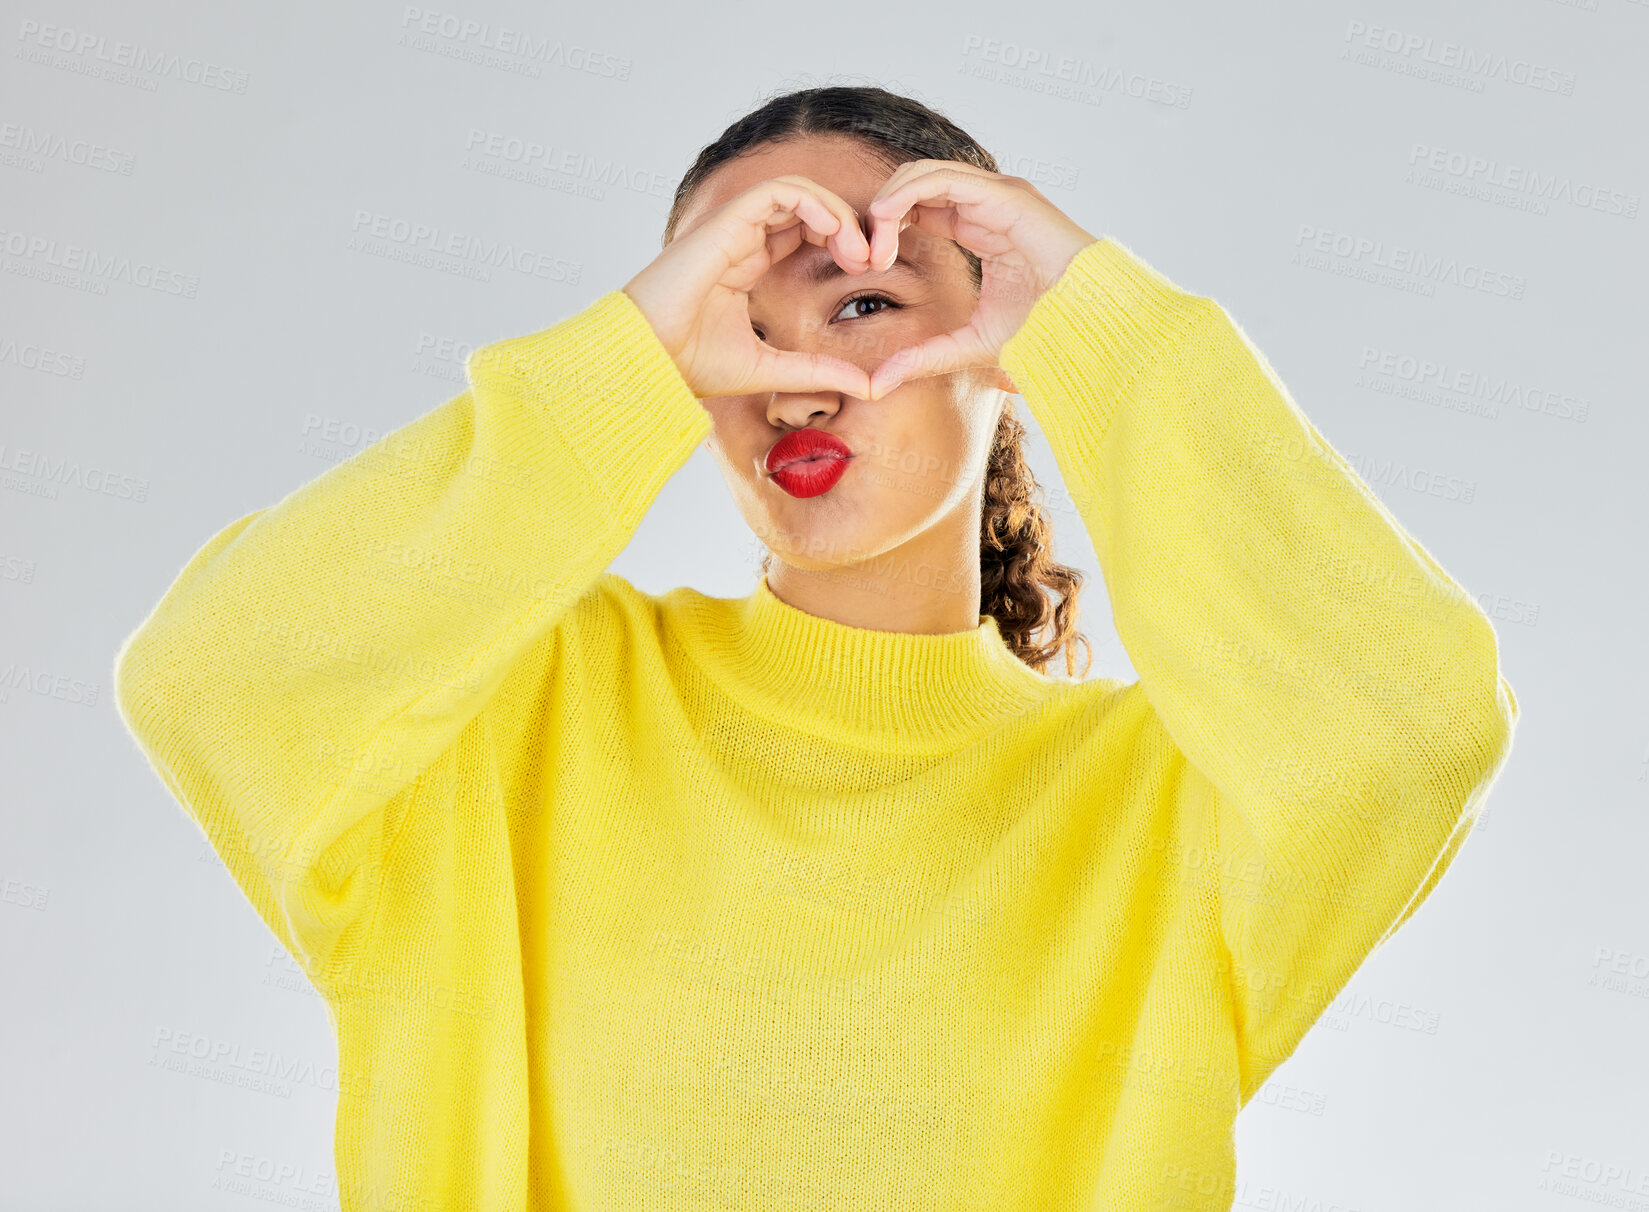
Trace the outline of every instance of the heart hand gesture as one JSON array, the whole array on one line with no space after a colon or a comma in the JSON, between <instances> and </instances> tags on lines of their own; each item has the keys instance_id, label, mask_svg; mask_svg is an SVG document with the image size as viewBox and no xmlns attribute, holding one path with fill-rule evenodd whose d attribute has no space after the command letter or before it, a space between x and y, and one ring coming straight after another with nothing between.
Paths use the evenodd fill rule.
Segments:
<instances>
[{"instance_id":1,"label":"heart hand gesture","mask_svg":"<svg viewBox=\"0 0 1649 1212\"><path fill-rule=\"evenodd\" d=\"M1057 281L1075 254L1098 239L1076 224L1025 179L994 173L957 160L916 160L899 166L868 207L871 267L885 271L899 252L900 233L913 225L929 238L955 242L981 258L982 277L978 307L966 326L894 352L872 373L868 396L878 400L904 380L965 368L996 366L1004 343L1017 332L1042 294Z\"/></svg>"},{"instance_id":2,"label":"heart hand gesture","mask_svg":"<svg viewBox=\"0 0 1649 1212\"><path fill-rule=\"evenodd\" d=\"M869 374L851 362L821 354L784 351L762 341L754 334L748 308L749 292L773 264L790 255L804 241L826 247L846 272L857 275L867 272L870 247L854 210L841 197L803 176L789 175L763 181L719 207L689 232L674 239L656 259L622 288L644 315L692 391L701 399L772 391L798 393L832 390L866 398L870 389Z\"/></svg>"}]
</instances>

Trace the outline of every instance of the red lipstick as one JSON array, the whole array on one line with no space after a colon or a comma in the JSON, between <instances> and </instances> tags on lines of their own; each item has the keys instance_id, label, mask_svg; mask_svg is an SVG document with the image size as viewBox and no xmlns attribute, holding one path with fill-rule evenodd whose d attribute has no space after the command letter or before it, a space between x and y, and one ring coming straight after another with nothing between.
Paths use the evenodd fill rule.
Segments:
<instances>
[{"instance_id":1,"label":"red lipstick","mask_svg":"<svg viewBox=\"0 0 1649 1212\"><path fill-rule=\"evenodd\" d=\"M803 428L786 433L769 450L765 460L765 470L771 479L792 496L803 498L822 494L834 486L855 456L841 438L817 429Z\"/></svg>"}]
</instances>

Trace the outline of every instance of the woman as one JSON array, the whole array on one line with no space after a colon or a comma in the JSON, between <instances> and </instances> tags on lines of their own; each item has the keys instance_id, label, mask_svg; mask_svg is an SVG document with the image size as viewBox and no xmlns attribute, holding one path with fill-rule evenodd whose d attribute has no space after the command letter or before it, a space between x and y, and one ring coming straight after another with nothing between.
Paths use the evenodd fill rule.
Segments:
<instances>
[{"instance_id":1,"label":"woman","mask_svg":"<svg viewBox=\"0 0 1649 1212\"><path fill-rule=\"evenodd\" d=\"M1410 916L1451 862L1507 755L1518 711L1488 619L1323 440L1223 308L1179 289L1111 237L1095 238L930 108L875 88L821 88L776 97L710 144L681 183L662 253L628 283L547 329L477 350L467 390L275 504L232 523L200 549L117 659L117 701L128 725L267 923L327 998L339 1040L338 1170L343 1208L1229 1208L1233 1119L1369 953ZM771 562L748 596L648 595L609 571L663 484L706 439ZM1116 626L1140 679L1129 684L1070 672L1078 574L1055 563L1006 393L1022 394L1042 425L1104 568Z\"/></svg>"}]
</instances>

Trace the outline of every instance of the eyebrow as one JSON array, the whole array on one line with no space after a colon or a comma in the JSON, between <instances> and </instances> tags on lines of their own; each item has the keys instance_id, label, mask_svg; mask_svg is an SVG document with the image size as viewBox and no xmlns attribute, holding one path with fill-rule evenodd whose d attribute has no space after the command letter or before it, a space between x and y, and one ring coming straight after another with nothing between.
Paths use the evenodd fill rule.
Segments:
<instances>
[{"instance_id":1,"label":"eyebrow","mask_svg":"<svg viewBox=\"0 0 1649 1212\"><path fill-rule=\"evenodd\" d=\"M931 271L921 263L898 257L887 271L868 271L864 274L851 276L865 278L897 274L926 282L932 279ZM806 281L811 285L850 276L825 249L827 255L818 258L806 274Z\"/></svg>"}]
</instances>

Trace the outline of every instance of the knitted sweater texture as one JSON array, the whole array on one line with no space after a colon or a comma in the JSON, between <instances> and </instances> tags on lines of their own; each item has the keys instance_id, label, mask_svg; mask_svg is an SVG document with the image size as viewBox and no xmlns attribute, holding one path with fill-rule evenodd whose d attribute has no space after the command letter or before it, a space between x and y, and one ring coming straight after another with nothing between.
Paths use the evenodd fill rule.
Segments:
<instances>
[{"instance_id":1,"label":"knitted sweater texture","mask_svg":"<svg viewBox=\"0 0 1649 1212\"><path fill-rule=\"evenodd\" d=\"M1080 251L1000 356L1046 436L1097 555L1135 681L1038 673L1015 658L989 615L966 633L924 634L851 628L787 605L760 579L748 597L721 599L684 587L653 596L609 571L661 488L709 434L712 422L631 300L615 289L552 327L476 350L464 391L202 545L116 657L116 701L125 723L256 910L324 997L338 1038L336 1168L343 1209L986 1209L1227 1210L1234 1200L1233 1120L1368 956L1411 916L1453 860L1508 755L1518 711L1488 618L1313 427L1234 320L1106 236Z\"/></svg>"}]
</instances>

